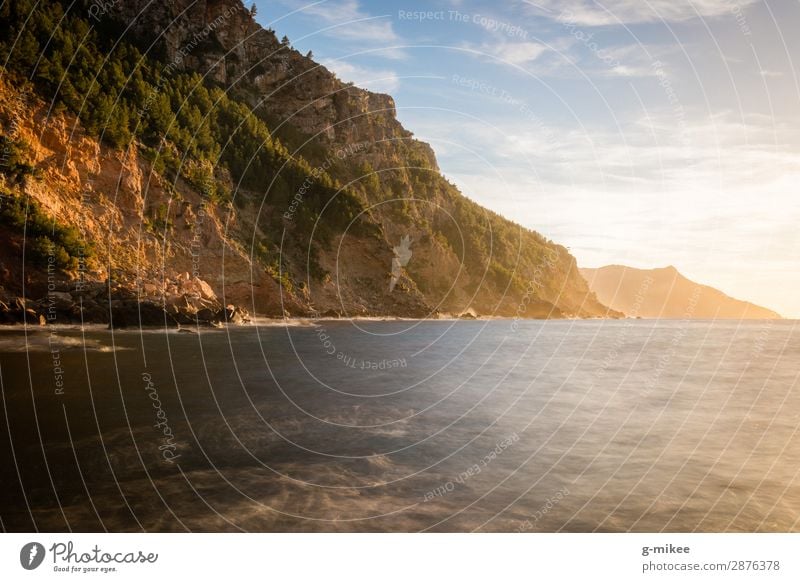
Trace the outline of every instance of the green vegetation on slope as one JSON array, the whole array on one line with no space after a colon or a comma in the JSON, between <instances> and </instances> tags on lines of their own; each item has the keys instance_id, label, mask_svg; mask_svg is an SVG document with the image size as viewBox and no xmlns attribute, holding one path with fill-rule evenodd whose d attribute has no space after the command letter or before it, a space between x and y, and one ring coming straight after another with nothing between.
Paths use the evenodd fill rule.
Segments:
<instances>
[{"instance_id":1,"label":"green vegetation on slope","mask_svg":"<svg viewBox=\"0 0 800 582\"><path fill-rule=\"evenodd\" d=\"M307 248L312 276L321 279L325 274L316 258L320 249L355 220L348 232L357 236L378 235L377 220L390 238L406 229L436 244L442 264L412 262L407 271L429 300L455 285L462 294L449 308L454 309L473 293L482 296L475 306L484 313L495 310L504 296L506 313L527 298L559 306L565 313L596 314L602 308L592 299L567 250L467 199L436 170L430 151L386 113L370 114L357 122L374 130L363 135L387 135L387 143L370 143L368 164L362 156L339 161L327 145L308 136L264 107L255 112L249 105L260 93L243 78L232 93L205 77L159 60L157 38L136 38L142 48L137 48L111 20L87 21L89 2L78 0L65 15L64 5L53 1L13 0L0 5L0 55L15 78L29 78L38 93L58 109L74 112L88 132L114 147L123 149L134 140L158 172L172 179L183 178L212 204L225 204L232 198L237 207L257 210L258 229L252 245L253 254L270 273L289 273L290 279L303 280L306 273L291 273L292 261L305 271ZM219 44L223 41L212 35L206 41ZM280 240L286 227L289 239ZM156 52L141 52L152 45ZM308 59L303 66L317 67ZM314 245L308 245L313 230Z\"/></svg>"},{"instance_id":2,"label":"green vegetation on slope","mask_svg":"<svg viewBox=\"0 0 800 582\"><path fill-rule=\"evenodd\" d=\"M58 109L65 109L77 115L88 133L117 148L125 148L134 139L142 145L143 152L158 171L174 178L179 175L213 203L229 201L231 194L226 174L232 176L235 184L265 194L269 206L288 208L292 197L305 183L303 201L293 214L293 232L301 239L305 239L325 207L325 220L320 222L319 240L325 241L348 225L363 209L356 195L348 191L339 192L338 184L326 173L314 169L301 156L291 156L279 140L272 137L264 121L253 114L251 110L199 75L174 71L172 67L144 55L132 44L118 39L108 22L94 27L73 8L66 14L60 2L17 0L0 5L0 19L5 23L0 33L0 57L10 72L31 79L38 93ZM278 244L282 227L277 212L263 228L272 247Z\"/></svg>"},{"instance_id":3,"label":"green vegetation on slope","mask_svg":"<svg viewBox=\"0 0 800 582\"><path fill-rule=\"evenodd\" d=\"M62 224L43 210L35 200L7 192L0 192L0 225L8 231L26 239L26 252L34 264L41 267L47 267L49 263L62 270L75 270L79 268L80 262L90 259L93 255L92 249L84 244L82 236L76 228Z\"/></svg>"}]
</instances>

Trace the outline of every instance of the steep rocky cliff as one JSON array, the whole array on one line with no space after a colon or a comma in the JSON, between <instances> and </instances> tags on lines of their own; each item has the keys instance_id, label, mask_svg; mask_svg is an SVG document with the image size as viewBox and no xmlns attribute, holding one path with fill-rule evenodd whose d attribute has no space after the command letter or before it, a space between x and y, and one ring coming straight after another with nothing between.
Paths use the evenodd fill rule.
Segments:
<instances>
[{"instance_id":1,"label":"steep rocky cliff","mask_svg":"<svg viewBox=\"0 0 800 582\"><path fill-rule=\"evenodd\" d=\"M97 312L111 313L102 300L161 303L177 314L218 311L233 302L262 315L400 315L420 317L443 312L532 317L595 316L609 314L589 290L568 250L467 200L439 172L433 151L398 123L392 98L353 87L259 26L238 0L152 2L134 0L96 4L80 1L69 10L56 2L12 1L0 9L10 25L0 38L9 69L2 73L0 112L4 143L18 159L15 166L6 162L0 179L6 207L30 209L53 225L53 234L32 239L35 220L5 217L2 281L6 298L23 294L36 300L52 290L99 301ZM404 236L412 239L410 259L399 265L393 250ZM66 256L52 269L45 251L21 252L52 244ZM391 272L400 273L399 285L389 291Z\"/></svg>"},{"instance_id":2,"label":"steep rocky cliff","mask_svg":"<svg viewBox=\"0 0 800 582\"><path fill-rule=\"evenodd\" d=\"M251 107L262 109L303 132L308 137L328 145L369 144L368 151L360 152L357 157L373 161L375 167L389 163L400 165L423 161L425 166L437 170L434 153L428 144L410 139L413 135L396 120L395 101L389 95L373 93L342 82L323 66L302 55L287 43L279 41L275 32L263 29L239 0L174 0L170 2L139 1L113 2L109 13L124 29L124 34L137 41L142 49L156 55L172 69L196 71L247 101ZM408 159L409 150L419 157Z\"/></svg>"},{"instance_id":3,"label":"steep rocky cliff","mask_svg":"<svg viewBox=\"0 0 800 582\"><path fill-rule=\"evenodd\" d=\"M25 213L43 215L47 231L62 224L78 230L86 250L70 268L54 269L53 250L44 249L37 258L31 233L4 223L1 230L0 262L5 304L22 295L34 300L27 305L47 319L48 295L58 298L57 322L108 321L119 301L129 301L117 319L131 325L138 318L136 301L190 308L172 310L174 315L193 313L208 307L215 312L232 303L264 315L311 315L312 300L302 282L296 289L269 265L262 265L245 243L253 234L253 209L238 211L230 204L211 204L184 179L168 180L153 171L152 163L142 157L134 143L125 152L111 148L86 135L72 114L49 114L45 103L31 93L24 93L5 80L0 78L0 122L7 131L13 127L15 141L25 145L25 162L36 169L35 175L16 185L6 174L0 180L5 193L0 199L0 211L19 200ZM374 285L374 296L360 297L347 283L336 284L328 274L316 285L318 304L324 312L339 312L343 304L359 315L378 312L425 316L427 307L411 281L405 278L405 292L389 295L377 292L393 256L390 249L374 236L364 248L344 239L336 255L367 274L358 291L362 294ZM152 313L145 323L158 324L164 320L162 313ZM337 257L323 256L323 261L334 269ZM72 293L72 304L66 304L62 293ZM167 323L191 322L172 317Z\"/></svg>"}]
</instances>

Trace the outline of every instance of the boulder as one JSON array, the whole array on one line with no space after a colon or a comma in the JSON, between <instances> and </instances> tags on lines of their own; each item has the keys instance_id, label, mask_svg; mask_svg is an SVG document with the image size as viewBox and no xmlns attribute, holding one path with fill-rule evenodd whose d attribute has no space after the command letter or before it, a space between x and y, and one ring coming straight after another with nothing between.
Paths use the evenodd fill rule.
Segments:
<instances>
[{"instance_id":1,"label":"boulder","mask_svg":"<svg viewBox=\"0 0 800 582\"><path fill-rule=\"evenodd\" d=\"M69 292L59 291L52 291L48 293L48 297L57 301L71 304L73 300L72 296Z\"/></svg>"},{"instance_id":2,"label":"boulder","mask_svg":"<svg viewBox=\"0 0 800 582\"><path fill-rule=\"evenodd\" d=\"M111 318L108 328L145 327L176 327L178 323L174 315L165 310L161 305L148 301L140 302L133 300L127 301L111 302L115 304L111 306Z\"/></svg>"},{"instance_id":3,"label":"boulder","mask_svg":"<svg viewBox=\"0 0 800 582\"><path fill-rule=\"evenodd\" d=\"M197 278L195 281L195 287L200 295L201 298L210 301L216 301L217 297L214 291L210 285L205 281L201 279Z\"/></svg>"},{"instance_id":4,"label":"boulder","mask_svg":"<svg viewBox=\"0 0 800 582\"><path fill-rule=\"evenodd\" d=\"M226 308L221 310L217 315L217 320L235 324L242 324L250 322L249 314L245 309L229 304Z\"/></svg>"},{"instance_id":5,"label":"boulder","mask_svg":"<svg viewBox=\"0 0 800 582\"><path fill-rule=\"evenodd\" d=\"M204 308L197 311L196 315L196 319L198 323L206 323L210 324L217 321L217 313L208 308Z\"/></svg>"}]
</instances>

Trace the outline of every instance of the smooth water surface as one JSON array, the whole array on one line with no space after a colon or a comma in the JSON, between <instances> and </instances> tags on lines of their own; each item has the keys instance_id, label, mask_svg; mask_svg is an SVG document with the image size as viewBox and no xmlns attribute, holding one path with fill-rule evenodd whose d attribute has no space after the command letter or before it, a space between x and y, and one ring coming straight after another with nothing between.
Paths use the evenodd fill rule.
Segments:
<instances>
[{"instance_id":1,"label":"smooth water surface","mask_svg":"<svg viewBox=\"0 0 800 582\"><path fill-rule=\"evenodd\" d=\"M306 325L263 325L188 333L166 331L3 330L0 334L2 397L0 460L3 466L0 516L4 530L147 531L794 531L800 529L800 397L796 388L800 361L800 333L795 322L620 321L323 321Z\"/></svg>"}]
</instances>

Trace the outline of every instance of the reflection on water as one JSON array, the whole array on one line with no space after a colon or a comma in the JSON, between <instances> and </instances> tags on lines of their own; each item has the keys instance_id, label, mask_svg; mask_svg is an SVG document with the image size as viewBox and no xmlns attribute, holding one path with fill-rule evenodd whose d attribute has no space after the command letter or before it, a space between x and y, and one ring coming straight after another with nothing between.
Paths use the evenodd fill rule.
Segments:
<instances>
[{"instance_id":1,"label":"reflection on water","mask_svg":"<svg viewBox=\"0 0 800 582\"><path fill-rule=\"evenodd\" d=\"M512 327L508 321L323 321L316 325L262 326L189 333L91 330L0 332L3 409L0 454L3 469L0 516L6 530L307 531L724 531L797 531L800 505L797 372L800 361L800 335L793 322L530 321Z\"/></svg>"}]
</instances>

